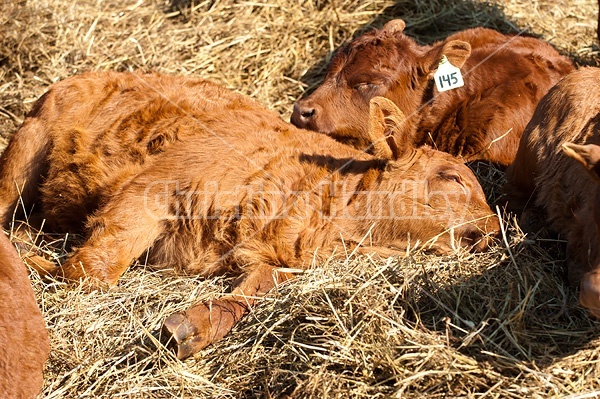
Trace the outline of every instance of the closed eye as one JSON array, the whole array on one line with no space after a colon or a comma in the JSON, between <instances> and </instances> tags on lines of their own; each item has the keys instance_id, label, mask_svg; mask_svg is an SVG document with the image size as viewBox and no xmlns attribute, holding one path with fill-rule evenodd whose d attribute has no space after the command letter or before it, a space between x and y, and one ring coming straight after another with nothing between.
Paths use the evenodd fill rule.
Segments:
<instances>
[{"instance_id":1,"label":"closed eye","mask_svg":"<svg viewBox=\"0 0 600 399\"><path fill-rule=\"evenodd\" d=\"M459 176L455 175L451 175L447 176L444 176L445 179L451 181L458 182L456 183L461 183L461 180Z\"/></svg>"},{"instance_id":2,"label":"closed eye","mask_svg":"<svg viewBox=\"0 0 600 399\"><path fill-rule=\"evenodd\" d=\"M363 82L355 85L354 88L356 90L360 93L362 94L366 94L370 93L380 87L378 85L374 83Z\"/></svg>"},{"instance_id":3,"label":"closed eye","mask_svg":"<svg viewBox=\"0 0 600 399\"><path fill-rule=\"evenodd\" d=\"M462 186L464 186L461 178L460 175L453 173L440 173L440 178L445 179L443 180L455 182L461 185Z\"/></svg>"}]
</instances>

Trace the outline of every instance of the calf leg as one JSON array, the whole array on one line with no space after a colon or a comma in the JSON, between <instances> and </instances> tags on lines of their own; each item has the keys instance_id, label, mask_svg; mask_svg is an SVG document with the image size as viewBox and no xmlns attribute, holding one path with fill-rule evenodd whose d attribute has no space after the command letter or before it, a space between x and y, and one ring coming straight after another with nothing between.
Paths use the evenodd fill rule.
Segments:
<instances>
[{"instance_id":1,"label":"calf leg","mask_svg":"<svg viewBox=\"0 0 600 399\"><path fill-rule=\"evenodd\" d=\"M88 277L92 279L92 283L114 285L132 262L143 254L163 231L162 222L166 216L167 209L151 208L149 202L135 190L123 191L97 212L88 222L90 234L84 245L74 251L73 255L58 269L52 274L72 280L78 280Z\"/></svg>"},{"instance_id":2,"label":"calf leg","mask_svg":"<svg viewBox=\"0 0 600 399\"><path fill-rule=\"evenodd\" d=\"M224 337L250 309L258 298L262 297L276 285L293 277L291 273L278 272L274 267L267 265L260 265L240 277L234 286L232 293L217 300L201 303L190 308L183 312L178 312L170 316L165 320L162 331L162 338L175 349L178 358L183 359L190 356L204 348L211 343Z\"/></svg>"}]
</instances>

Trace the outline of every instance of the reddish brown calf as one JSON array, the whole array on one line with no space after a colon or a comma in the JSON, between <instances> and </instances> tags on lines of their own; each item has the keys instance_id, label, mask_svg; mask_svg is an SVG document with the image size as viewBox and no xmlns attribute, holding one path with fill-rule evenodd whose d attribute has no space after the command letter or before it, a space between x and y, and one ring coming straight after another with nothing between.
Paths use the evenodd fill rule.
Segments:
<instances>
[{"instance_id":1,"label":"reddish brown calf","mask_svg":"<svg viewBox=\"0 0 600 399\"><path fill-rule=\"evenodd\" d=\"M60 268L49 267L50 272L73 280L88 277L98 283L115 284L129 265L149 248L149 262L153 265L206 276L225 274L238 277L230 294L167 318L163 332L173 339L179 358L187 357L227 333L261 295L292 276L288 270L308 268L316 252L328 256L338 247L359 248L364 240L362 251L378 251L423 244L441 251L463 246L481 250L488 246L488 235L498 232L498 220L491 211L476 178L466 166L448 154L425 147L416 149L403 130L403 117L393 103L383 98L372 99L367 133L376 155L367 154L320 134L295 128L252 100L205 81L181 77L112 73L89 73L57 83L36 104L0 159L0 215L6 223L18 200L18 187L22 187L24 204L39 203L50 226L56 231L82 231L88 238Z\"/></svg>"},{"instance_id":2,"label":"reddish brown calf","mask_svg":"<svg viewBox=\"0 0 600 399\"><path fill-rule=\"evenodd\" d=\"M365 141L369 100L376 96L383 96L393 101L408 118L408 123L413 127L411 134L417 144L428 144L466 160L487 160L503 165L511 163L516 153L520 137L539 100L560 78L574 69L572 62L559 54L547 43L528 37L508 36L489 29L477 28L459 32L431 46L421 46L403 33L405 25L402 20L392 20L380 30L364 34L337 51L328 67L324 83L310 95L295 104L291 120L296 126L321 132L361 149L366 149L370 143ZM465 86L440 93L433 83L433 77L444 54L454 66L461 69Z\"/></svg>"},{"instance_id":3,"label":"reddish brown calf","mask_svg":"<svg viewBox=\"0 0 600 399\"><path fill-rule=\"evenodd\" d=\"M49 353L49 340L44 321L33 292L26 267L5 235L0 230L0 398L36 398L43 384L43 368Z\"/></svg>"},{"instance_id":4,"label":"reddish brown calf","mask_svg":"<svg viewBox=\"0 0 600 399\"><path fill-rule=\"evenodd\" d=\"M538 106L531 121L525 130L515 161L507 170L508 181L505 190L510 208L520 211L525 209L540 212L554 230L562 235L567 241L568 272L569 282L574 286L580 285L580 303L600 318L600 231L600 181L598 175L600 171L599 157L600 131L600 68L584 68L567 76L548 92Z\"/></svg>"}]
</instances>

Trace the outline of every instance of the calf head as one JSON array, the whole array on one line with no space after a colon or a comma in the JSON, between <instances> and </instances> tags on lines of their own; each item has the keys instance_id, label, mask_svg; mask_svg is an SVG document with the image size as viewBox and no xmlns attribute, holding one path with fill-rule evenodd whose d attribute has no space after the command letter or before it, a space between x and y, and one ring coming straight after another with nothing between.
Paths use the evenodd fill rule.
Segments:
<instances>
[{"instance_id":1,"label":"calf head","mask_svg":"<svg viewBox=\"0 0 600 399\"><path fill-rule=\"evenodd\" d=\"M410 139L410 126L393 102L383 97L375 97L370 102L370 114L367 141L372 143L371 151L374 155L387 161L384 172L377 178L369 178L368 174L363 178L361 191L356 194L354 208L372 214L376 213L380 220L372 227L371 234L373 242L414 245L416 241L443 252L461 247L468 247L478 251L488 247L491 236L496 236L500 228L497 216L491 211L481 187L472 171L458 159L446 153L423 146L417 148ZM372 219L365 217L366 223L372 223ZM363 226L362 232L369 226Z\"/></svg>"},{"instance_id":2,"label":"calf head","mask_svg":"<svg viewBox=\"0 0 600 399\"><path fill-rule=\"evenodd\" d=\"M586 208L585 211L590 213L585 221L589 220L589 224L583 225L584 237L575 237L579 241L589 241L591 247L581 255L589 257L587 261L583 259L579 267L584 267L591 264L592 270L585 273L581 279L579 300L581 305L587 308L593 316L600 319L600 255L597 250L600 239L600 146L592 144L584 145L579 145L567 143L562 146L565 154L579 161L588 171L595 181L595 187L589 188L594 190L593 202L589 204L585 204ZM580 274L575 271L569 270L569 274ZM576 257L579 254L571 254Z\"/></svg>"},{"instance_id":3,"label":"calf head","mask_svg":"<svg viewBox=\"0 0 600 399\"><path fill-rule=\"evenodd\" d=\"M404 114L408 116L411 126L416 127L418 120L418 110L423 101L425 91L430 83L443 55L455 66L460 68L470 55L471 48L468 43L461 41L452 41L432 47L420 46L412 39L403 34L405 24L401 19L389 21L381 30L368 33L355 39L337 52L328 66L324 82L309 96L296 102L291 119L292 123L298 127L325 133L340 141L362 149L368 146L368 127L369 101L376 96L383 96L393 101Z\"/></svg>"}]
</instances>

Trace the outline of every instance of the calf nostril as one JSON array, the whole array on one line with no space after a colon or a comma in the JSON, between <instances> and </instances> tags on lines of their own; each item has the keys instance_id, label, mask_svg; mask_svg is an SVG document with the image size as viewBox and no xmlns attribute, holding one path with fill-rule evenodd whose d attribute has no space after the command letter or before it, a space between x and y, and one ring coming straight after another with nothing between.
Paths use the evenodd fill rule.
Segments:
<instances>
[{"instance_id":1,"label":"calf nostril","mask_svg":"<svg viewBox=\"0 0 600 399\"><path fill-rule=\"evenodd\" d=\"M315 114L315 109L313 108L311 109L305 109L300 111L301 117L308 119L312 118Z\"/></svg>"},{"instance_id":2,"label":"calf nostril","mask_svg":"<svg viewBox=\"0 0 600 399\"><path fill-rule=\"evenodd\" d=\"M473 245L480 241L483 237L484 235L478 230L474 229L468 231L464 233L462 238L466 240L466 241L469 245Z\"/></svg>"},{"instance_id":3,"label":"calf nostril","mask_svg":"<svg viewBox=\"0 0 600 399\"><path fill-rule=\"evenodd\" d=\"M473 252L480 252L484 251L489 248L491 244L495 241L493 232L491 233L486 232L477 227L474 227L462 232L461 236L462 246L469 248Z\"/></svg>"},{"instance_id":4,"label":"calf nostril","mask_svg":"<svg viewBox=\"0 0 600 399\"><path fill-rule=\"evenodd\" d=\"M306 101L302 100L294 104L294 109L291 118L291 123L298 127L303 128L308 128L314 121L316 114L316 107L308 105Z\"/></svg>"}]
</instances>

